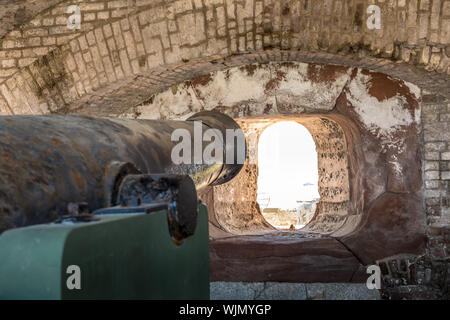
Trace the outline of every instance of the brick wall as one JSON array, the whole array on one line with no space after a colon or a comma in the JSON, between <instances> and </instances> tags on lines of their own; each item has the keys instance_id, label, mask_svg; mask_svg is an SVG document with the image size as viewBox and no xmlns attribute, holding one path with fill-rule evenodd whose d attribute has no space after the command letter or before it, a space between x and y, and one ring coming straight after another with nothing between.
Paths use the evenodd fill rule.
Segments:
<instances>
[{"instance_id":1,"label":"brick wall","mask_svg":"<svg viewBox=\"0 0 450 320\"><path fill-rule=\"evenodd\" d=\"M130 67L134 73L153 67L195 57L260 50L270 48L293 49L375 57L404 62L441 73L449 73L450 1L441 0L399 1L344 0L300 1L232 1L216 0L207 2L182 0L174 1L137 0L86 1L63 1L41 12L35 17L3 36L0 47L0 83L13 75L20 69L32 63L38 58L78 37L80 42L85 42L90 30L95 30L94 35L109 38L111 29L123 35L124 39L119 41L117 34L113 34L116 44L107 43L107 50L116 51L117 42L125 41L127 48L127 62L121 61L121 68L114 70L119 79ZM382 30L368 30L366 24L367 16L366 7L374 2L382 9ZM71 30L66 27L67 17L66 8L73 3L79 5L82 13L81 30ZM126 58L118 56L117 60ZM116 20L121 22L113 25Z\"/></svg>"}]
</instances>

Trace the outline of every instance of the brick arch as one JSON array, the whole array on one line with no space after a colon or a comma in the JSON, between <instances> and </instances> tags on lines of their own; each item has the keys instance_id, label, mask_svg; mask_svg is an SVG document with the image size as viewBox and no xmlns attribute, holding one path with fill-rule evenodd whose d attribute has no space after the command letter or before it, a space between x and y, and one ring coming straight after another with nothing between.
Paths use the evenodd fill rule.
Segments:
<instances>
[{"instance_id":1,"label":"brick arch","mask_svg":"<svg viewBox=\"0 0 450 320\"><path fill-rule=\"evenodd\" d=\"M85 111L87 104L101 114L110 114L108 97L112 97L121 112L143 102L153 93L187 78L235 63L246 64L250 58L259 61L279 60L330 63L377 70L414 83L427 90L449 97L448 45L450 34L448 30L448 2L407 1L393 5L389 2L380 3L387 27L379 31L367 30L364 22L366 17L365 8L371 1L267 1L263 3L259 1L211 1L206 4L184 0L170 2L137 0L134 11L123 10L129 7L128 1L98 2L98 13L93 6L85 14L95 14L95 18L88 28L64 37L59 43L46 46L30 65L25 64L14 73L4 78L0 85L0 113L9 114ZM15 50L15 42L8 38L11 32L2 39L4 56ZM107 12L108 19L101 19L101 12ZM116 93L121 90L129 91L122 95ZM13 57L8 63L17 64ZM44 31L51 26L40 26ZM61 8L69 2L60 3ZM56 23L57 17L50 17ZM80 1L80 6L87 5Z\"/></svg>"},{"instance_id":2,"label":"brick arch","mask_svg":"<svg viewBox=\"0 0 450 320\"><path fill-rule=\"evenodd\" d=\"M359 161L355 156L350 154L354 151L347 144L346 136L342 127L349 129L350 122L325 113L315 112L302 114L295 113L289 114L270 113L270 116L264 115L259 116L236 118L246 134L250 156L241 173L230 183L209 190L210 194L200 196L207 204L210 211L211 221L210 228L212 237L220 237L221 233L216 232L218 228L233 234L256 234L274 229L264 218L257 202L257 187L258 167L257 158L259 138L264 130L272 124L282 121L291 121L301 124L309 131L316 145L318 166L318 189L320 197L315 214L305 227L300 230L304 232L314 232L322 234L335 234L340 236L350 233L356 229L362 221L364 209L355 200L360 196L356 193L350 194L350 167L354 170L360 166ZM358 182L353 181L353 190L360 188ZM283 184L278 187L283 190Z\"/></svg>"}]
</instances>

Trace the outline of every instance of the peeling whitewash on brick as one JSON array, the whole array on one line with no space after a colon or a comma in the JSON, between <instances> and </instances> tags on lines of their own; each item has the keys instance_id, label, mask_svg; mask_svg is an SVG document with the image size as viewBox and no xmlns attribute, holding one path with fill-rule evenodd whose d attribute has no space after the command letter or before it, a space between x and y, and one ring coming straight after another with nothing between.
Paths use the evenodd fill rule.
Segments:
<instances>
[{"instance_id":1,"label":"peeling whitewash on brick","mask_svg":"<svg viewBox=\"0 0 450 320\"><path fill-rule=\"evenodd\" d=\"M214 72L205 77L205 83L194 83L187 81L155 95L151 98L152 102L135 108L135 113L140 114L139 118L153 118L156 109L160 113L167 112L173 112L167 117L183 115L187 116L202 109L210 110L220 106L231 107L246 105L252 110L246 115L261 115L267 104L271 104L273 111L278 113L277 104L289 105L293 113L300 112L307 110L319 112L333 110L337 99L350 77L351 68L337 76L336 81L315 83L309 76L307 71L308 65L304 63L291 63L286 64L273 63L260 65L254 64L243 67L238 67Z\"/></svg>"}]
</instances>

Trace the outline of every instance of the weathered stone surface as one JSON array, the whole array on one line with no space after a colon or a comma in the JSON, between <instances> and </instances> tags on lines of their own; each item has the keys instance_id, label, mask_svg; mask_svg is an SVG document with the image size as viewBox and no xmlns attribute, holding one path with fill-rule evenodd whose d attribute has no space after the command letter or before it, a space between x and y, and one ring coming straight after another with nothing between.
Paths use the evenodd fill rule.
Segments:
<instances>
[{"instance_id":1,"label":"weathered stone surface","mask_svg":"<svg viewBox=\"0 0 450 320\"><path fill-rule=\"evenodd\" d=\"M439 82L412 75L408 76L432 89L440 85L443 94L448 96L449 92L445 85L446 76L450 73L448 51L449 32L446 28L449 20L445 16L445 10L434 9L430 13L428 0L423 0L421 19L415 19L417 13L412 0L406 0L405 5L395 2L376 3L382 8L382 30L376 31L364 28L363 10L372 2L367 0L357 5L356 18L346 12L354 12L339 6L332 11L325 0L308 3L305 10L301 1L292 1L291 8L280 20L280 10L264 10L279 4L274 0L265 2L264 9L259 1L223 1L205 2L199 7L186 0L173 2L153 1L95 1L81 0L76 3L81 10L82 20L80 28L74 30L67 28L68 17L67 8L74 3L67 0L49 1L43 3L14 0L0 5L1 18L0 36L2 43L0 50L0 82L4 82L57 48L63 46L82 49L82 55L72 50L69 55L77 55L78 70L72 69L75 82L73 88L80 97L107 83L104 78L119 80L127 75L140 73L148 68L207 56L237 54L271 48L297 51L301 48L312 55L323 52L328 63L347 62L353 59L352 66L371 66L404 76L412 69L421 70L425 72L436 71ZM92 59L88 51L100 51L102 56ZM330 37L330 21L334 21L335 33ZM375 32L385 33L382 38L373 36ZM89 70L89 77L85 77L83 70ZM407 28L404 20L407 15L409 20ZM283 19L283 30L280 35L281 23ZM329 56L338 53L334 59ZM105 34L100 37L98 30ZM91 36L94 30L96 37Z\"/></svg>"},{"instance_id":2,"label":"weathered stone surface","mask_svg":"<svg viewBox=\"0 0 450 320\"><path fill-rule=\"evenodd\" d=\"M424 219L421 196L417 194L403 194L385 193L374 201L367 214L367 219L360 228L360 232L341 239L351 250L357 254L364 264L371 264L376 260L402 253L420 254L424 252L425 240Z\"/></svg>"},{"instance_id":3,"label":"weathered stone surface","mask_svg":"<svg viewBox=\"0 0 450 320\"><path fill-rule=\"evenodd\" d=\"M260 230L269 230L260 212L256 199L257 193L257 175L256 156L258 137L265 128L274 122L286 120L295 121L303 125L310 131L315 142L318 153L319 181L318 182L321 199L319 206L319 215L323 218L315 220L314 225L310 224L307 229L322 232L332 232L340 225L348 213L349 199L349 182L347 154L345 137L338 124L327 116L297 116L293 115L288 118L279 116L270 119L262 118L240 118L239 123L248 136L249 161L255 164L248 164L234 180L222 186L215 187L215 195L214 208L218 223L225 229L235 234L251 233Z\"/></svg>"},{"instance_id":4,"label":"weathered stone surface","mask_svg":"<svg viewBox=\"0 0 450 320\"><path fill-rule=\"evenodd\" d=\"M382 272L382 296L387 299L437 299L448 300L450 297L450 292L448 289L450 273L450 265L445 259L441 259L428 255L417 256L413 255L402 254L386 258L377 262ZM438 228L433 231L429 230L429 234L435 236L446 234L450 234L449 230L445 230Z\"/></svg>"},{"instance_id":5,"label":"weathered stone surface","mask_svg":"<svg viewBox=\"0 0 450 320\"><path fill-rule=\"evenodd\" d=\"M434 300L443 299L440 290L426 286L420 285L409 285L405 286L401 286L393 288L386 289L383 293L383 298L391 300Z\"/></svg>"},{"instance_id":6,"label":"weathered stone surface","mask_svg":"<svg viewBox=\"0 0 450 320\"><path fill-rule=\"evenodd\" d=\"M332 300L380 300L380 294L378 290L372 290L368 289L365 283L358 283L353 284L343 283L306 283L306 288L308 296L308 299L315 300L315 299Z\"/></svg>"},{"instance_id":7,"label":"weathered stone surface","mask_svg":"<svg viewBox=\"0 0 450 320\"><path fill-rule=\"evenodd\" d=\"M353 275L359 268L359 262L344 246L335 239L297 232L279 232L256 236L243 236L214 240L210 244L211 274L211 281L243 281L247 282L268 281L299 282L313 282L317 281L338 282L350 282Z\"/></svg>"}]
</instances>

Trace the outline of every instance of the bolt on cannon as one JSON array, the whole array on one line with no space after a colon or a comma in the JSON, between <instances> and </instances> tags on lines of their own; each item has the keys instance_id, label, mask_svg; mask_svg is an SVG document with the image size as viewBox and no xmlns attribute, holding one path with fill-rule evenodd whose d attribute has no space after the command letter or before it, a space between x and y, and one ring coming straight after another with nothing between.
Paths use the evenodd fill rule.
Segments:
<instances>
[{"instance_id":1,"label":"bolt on cannon","mask_svg":"<svg viewBox=\"0 0 450 320\"><path fill-rule=\"evenodd\" d=\"M182 243L200 241L195 237L201 237L201 261L208 261L208 248L207 214L199 217L197 190L210 186L226 183L240 172L246 157L246 147L244 134L234 120L223 114L215 112L201 112L184 121L167 121L97 118L69 115L27 116L14 116L0 117L0 257L14 253L18 259L31 255L38 262L49 248L22 249L24 242L38 239L45 248L46 236L65 244L65 249L55 254L65 257L68 251L73 259L87 252L85 240L90 239L89 244L117 253L116 248L98 242L110 240L124 251L129 240L121 244L112 237L113 233L119 240L122 232L139 234L140 226L132 223L131 219L163 212L166 218L157 225L141 222L155 230L154 236L145 234L141 247L132 250L144 250L152 243L167 243L167 239L161 239L167 231L172 244L192 252L197 252L191 245ZM18 260L4 264L0 279L0 297L22 296L13 290L14 284L10 281L21 277L14 270ZM191 277L200 270L208 275L208 265L199 266L182 259L185 266L184 277ZM82 298L105 297L107 286L96 283L105 290ZM162 297L148 292L175 292L151 287L145 296ZM144 257L135 263L144 266L150 259L143 253ZM56 235L55 230L66 230L62 238ZM62 290L67 294L55 293L57 299L72 294ZM161 271L169 267L162 262L164 257L160 257ZM99 272L94 266L88 264L83 268ZM79 239L68 241L79 232ZM103 265L107 262L100 259L97 264ZM130 284L123 283L123 287L129 288ZM173 295L160 293L166 298ZM58 265L62 273L65 266ZM36 292L38 298L45 297Z\"/></svg>"}]
</instances>

